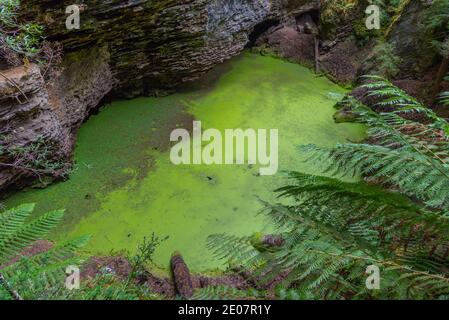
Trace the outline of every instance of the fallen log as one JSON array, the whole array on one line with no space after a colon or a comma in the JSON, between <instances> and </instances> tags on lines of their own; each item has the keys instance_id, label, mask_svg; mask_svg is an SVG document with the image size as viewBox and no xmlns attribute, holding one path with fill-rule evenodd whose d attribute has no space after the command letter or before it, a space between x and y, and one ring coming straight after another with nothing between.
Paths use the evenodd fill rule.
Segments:
<instances>
[{"instance_id":1,"label":"fallen log","mask_svg":"<svg viewBox=\"0 0 449 320\"><path fill-rule=\"evenodd\" d=\"M193 286L191 277L189 269L182 256L179 252L174 252L171 258L171 268L174 282L177 294L185 298L190 298L193 294Z\"/></svg>"}]
</instances>

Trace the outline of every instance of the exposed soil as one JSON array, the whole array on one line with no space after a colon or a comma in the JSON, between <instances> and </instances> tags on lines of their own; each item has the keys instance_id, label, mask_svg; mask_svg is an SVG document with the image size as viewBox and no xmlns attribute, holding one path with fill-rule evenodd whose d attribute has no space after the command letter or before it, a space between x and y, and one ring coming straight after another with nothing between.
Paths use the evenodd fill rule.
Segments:
<instances>
[{"instance_id":1,"label":"exposed soil","mask_svg":"<svg viewBox=\"0 0 449 320\"><path fill-rule=\"evenodd\" d=\"M0 265L0 269L2 269L13 264L18 261L22 258L27 257L31 257L42 253L47 251L52 248L54 244L52 242L45 240L39 240L35 242L30 246L26 248L18 255L12 259L8 262L2 265Z\"/></svg>"},{"instance_id":2,"label":"exposed soil","mask_svg":"<svg viewBox=\"0 0 449 320\"><path fill-rule=\"evenodd\" d=\"M106 273L113 274L123 280L127 278L132 269L128 260L122 256L106 256L104 257L92 257L82 268L81 276L85 279L89 278L93 278L98 275ZM193 289L204 288L210 286L227 286L239 289L248 289L249 285L247 281L243 276L236 274L227 274L216 276L210 276L198 274L188 275L191 279L191 284ZM172 278L158 276L148 271L141 275L136 279L136 284L148 286L153 292L168 298L175 298L179 293L176 289L175 283Z\"/></svg>"},{"instance_id":3,"label":"exposed soil","mask_svg":"<svg viewBox=\"0 0 449 320\"><path fill-rule=\"evenodd\" d=\"M297 63L311 67L314 65L314 54L315 36L311 34L300 33L293 27L282 26L280 27L276 27L268 31L267 33L260 37L256 44L260 49L262 54L270 53L264 50L263 47L266 46L275 54L291 62Z\"/></svg>"},{"instance_id":4,"label":"exposed soil","mask_svg":"<svg viewBox=\"0 0 449 320\"><path fill-rule=\"evenodd\" d=\"M81 280L92 279L99 275L106 274L111 274L124 281L127 279L132 269L130 262L124 256L95 256L90 258L81 268ZM231 273L215 276L211 276L200 274L190 274L186 265L186 269L183 275L189 282L192 290L213 286L226 286L238 289L248 289L250 284L245 277L236 273ZM148 286L152 292L171 299L180 294L175 284L174 277L164 277L156 275L147 270L144 274L139 275L135 284ZM1 269L11 265L25 257L32 257L50 250L54 244L46 240L39 240L23 250L20 255L16 256L7 263L0 266ZM188 296L192 296L193 290ZM181 296L186 296L185 293Z\"/></svg>"}]
</instances>

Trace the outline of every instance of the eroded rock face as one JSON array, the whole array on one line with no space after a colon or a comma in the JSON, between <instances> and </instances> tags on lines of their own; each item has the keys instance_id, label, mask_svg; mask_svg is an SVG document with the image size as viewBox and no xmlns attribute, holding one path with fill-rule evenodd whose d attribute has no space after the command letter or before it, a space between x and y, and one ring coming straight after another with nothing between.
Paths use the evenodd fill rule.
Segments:
<instances>
[{"instance_id":1,"label":"eroded rock face","mask_svg":"<svg viewBox=\"0 0 449 320\"><path fill-rule=\"evenodd\" d=\"M258 23L273 17L280 18L283 4L295 1L243 0L182 0L148 1L138 0L84 1L81 14L81 30L69 30L65 29L65 7L71 3L64 1L58 3L27 0L23 6L29 15L37 16L39 20L47 22L48 39L61 42L67 52L76 52L82 48L97 46L105 49L109 56L108 62L114 81L113 87L115 95L128 97L151 93L155 88L170 89L183 82L195 79L215 65L239 53L247 43L249 34Z\"/></svg>"},{"instance_id":2,"label":"eroded rock face","mask_svg":"<svg viewBox=\"0 0 449 320\"><path fill-rule=\"evenodd\" d=\"M258 50L263 54L274 54L275 56L279 56L292 62L301 64L313 68L315 59L314 53L315 47L315 36L311 34L300 33L294 28L290 26L282 26L262 36L257 42Z\"/></svg>"},{"instance_id":3,"label":"eroded rock face","mask_svg":"<svg viewBox=\"0 0 449 320\"><path fill-rule=\"evenodd\" d=\"M337 43L328 51L322 50L322 53L319 58L320 70L324 71L328 77L341 84L348 85L355 83L359 75L359 71L362 66L365 59L370 53L372 48L370 46L362 47L357 46L355 39L352 37L348 37Z\"/></svg>"},{"instance_id":4,"label":"eroded rock face","mask_svg":"<svg viewBox=\"0 0 449 320\"><path fill-rule=\"evenodd\" d=\"M0 81L0 190L12 184L20 186L24 178L28 178L34 175L31 171L19 169L27 166L28 160L22 160L21 150L41 140L46 142L48 146L58 145L57 149L62 150L64 145L67 141L67 133L63 129L57 114L50 104L47 90L38 65L32 65L17 67L3 72ZM5 150L12 150L15 154L6 153ZM57 159L61 154L52 153Z\"/></svg>"},{"instance_id":5,"label":"eroded rock face","mask_svg":"<svg viewBox=\"0 0 449 320\"><path fill-rule=\"evenodd\" d=\"M106 62L107 56L101 49L91 48L76 52L77 59L73 59L71 53L67 54L63 72L50 82L45 82L42 75L42 70L35 64L13 68L2 72L4 76L0 78L0 151L0 191L13 187L20 188L36 180L44 185L50 181L64 176L70 168L70 161L75 141L76 132L80 124L89 114L91 109L96 107L100 101L112 88L113 81L111 73Z\"/></svg>"},{"instance_id":6,"label":"eroded rock face","mask_svg":"<svg viewBox=\"0 0 449 320\"><path fill-rule=\"evenodd\" d=\"M61 43L65 49L61 71L45 84L42 78L43 71L34 65L27 69L6 71L30 100L23 103L14 98L21 95L19 89L5 79L0 79L0 127L4 131L0 136L0 144L3 148L35 146L39 138L52 147L45 154L49 161L70 163L76 132L80 125L105 96L125 97L152 94L161 90L170 90L183 82L194 80L217 64L239 53L248 42L249 36L257 25L267 20L294 20L294 15L304 6L320 2L316 0L111 0L91 0L81 1L81 30L68 30L65 26L66 15L64 10L74 1L24 0L21 4L23 19L36 20L45 26L47 40ZM0 196L8 187L22 187L37 177L36 173L0 164ZM15 161L14 157L0 155L0 163L9 164ZM52 178L58 178L62 173L62 169L51 174Z\"/></svg>"},{"instance_id":7,"label":"eroded rock face","mask_svg":"<svg viewBox=\"0 0 449 320\"><path fill-rule=\"evenodd\" d=\"M436 57L436 51L431 46L423 33L423 28L426 24L424 10L429 7L431 1L421 0L416 0L411 2L403 11L398 21L392 29L387 40L395 45L395 54L401 58L402 60L399 66L400 72L397 78L406 79L419 79L430 69L435 62Z\"/></svg>"}]
</instances>

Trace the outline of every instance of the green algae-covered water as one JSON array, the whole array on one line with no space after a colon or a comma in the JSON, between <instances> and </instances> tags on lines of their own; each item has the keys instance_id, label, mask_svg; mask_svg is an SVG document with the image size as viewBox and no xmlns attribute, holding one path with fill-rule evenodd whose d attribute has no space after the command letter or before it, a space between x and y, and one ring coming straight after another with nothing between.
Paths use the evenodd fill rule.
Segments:
<instances>
[{"instance_id":1,"label":"green algae-covered water","mask_svg":"<svg viewBox=\"0 0 449 320\"><path fill-rule=\"evenodd\" d=\"M164 270L168 265L170 256L174 250L180 251L193 271L205 271L223 267L223 261L216 260L205 246L206 236L216 233L246 235L267 229L263 216L257 214L262 207L256 197L274 202L272 190L286 180L281 170L291 169L314 173L314 168L301 162L296 145L308 143L331 146L339 142L362 139L364 130L356 124L334 124L332 117L334 110L332 106L345 91L323 77L318 77L303 67L272 58L247 53L221 66L196 85L170 96L161 98L142 98L126 101L117 101L105 107L99 114L91 118L80 128L75 155L76 167L69 180L52 185L45 189L30 189L12 196L7 202L8 206L29 202L37 202L36 215L53 209L66 208L66 214L63 222L51 236L56 240L62 240L79 235L92 234L91 241L85 249L89 254L104 255L125 250L133 252L143 237L153 234L170 237L156 251L154 264ZM169 159L169 133L176 128L191 128L193 119L201 120L203 129L214 128L221 130L238 128L279 129L279 172L273 176L260 176L256 167L245 165L194 165L174 166Z\"/></svg>"}]
</instances>

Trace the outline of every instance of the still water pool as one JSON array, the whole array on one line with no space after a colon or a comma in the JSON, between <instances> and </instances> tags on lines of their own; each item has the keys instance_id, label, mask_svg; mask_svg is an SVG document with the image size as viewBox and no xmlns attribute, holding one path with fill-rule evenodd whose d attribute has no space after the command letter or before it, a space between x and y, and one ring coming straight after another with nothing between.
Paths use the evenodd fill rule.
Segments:
<instances>
[{"instance_id":1,"label":"still water pool","mask_svg":"<svg viewBox=\"0 0 449 320\"><path fill-rule=\"evenodd\" d=\"M334 111L332 107L345 91L323 77L318 77L304 67L272 58L247 53L228 62L211 73L198 83L167 97L118 101L106 106L99 114L91 117L80 129L75 155L76 167L69 180L52 185L45 189L30 189L16 194L6 201L8 206L31 202L37 203L35 216L53 209L66 208L64 222L50 236L56 241L79 235L90 234L92 238L85 251L91 254L104 255L125 250L134 252L138 243L153 233L170 237L156 251L155 264L163 270L168 266L170 256L174 250L181 252L192 271L211 270L224 267L224 262L216 259L205 246L206 236L216 233L248 235L254 232L268 230L266 220L258 213L262 209L257 197L274 202L272 190L286 180L282 171L291 169L314 173L313 165L302 163L296 145L310 143L325 146L332 146L339 142L363 138L364 128L354 124L334 124L332 117ZM246 165L201 165L175 166L170 162L169 137L173 129L191 127L193 120L201 120L203 129L215 128L221 131L234 128L279 129L279 172L273 176L259 176L258 168Z\"/></svg>"}]
</instances>

